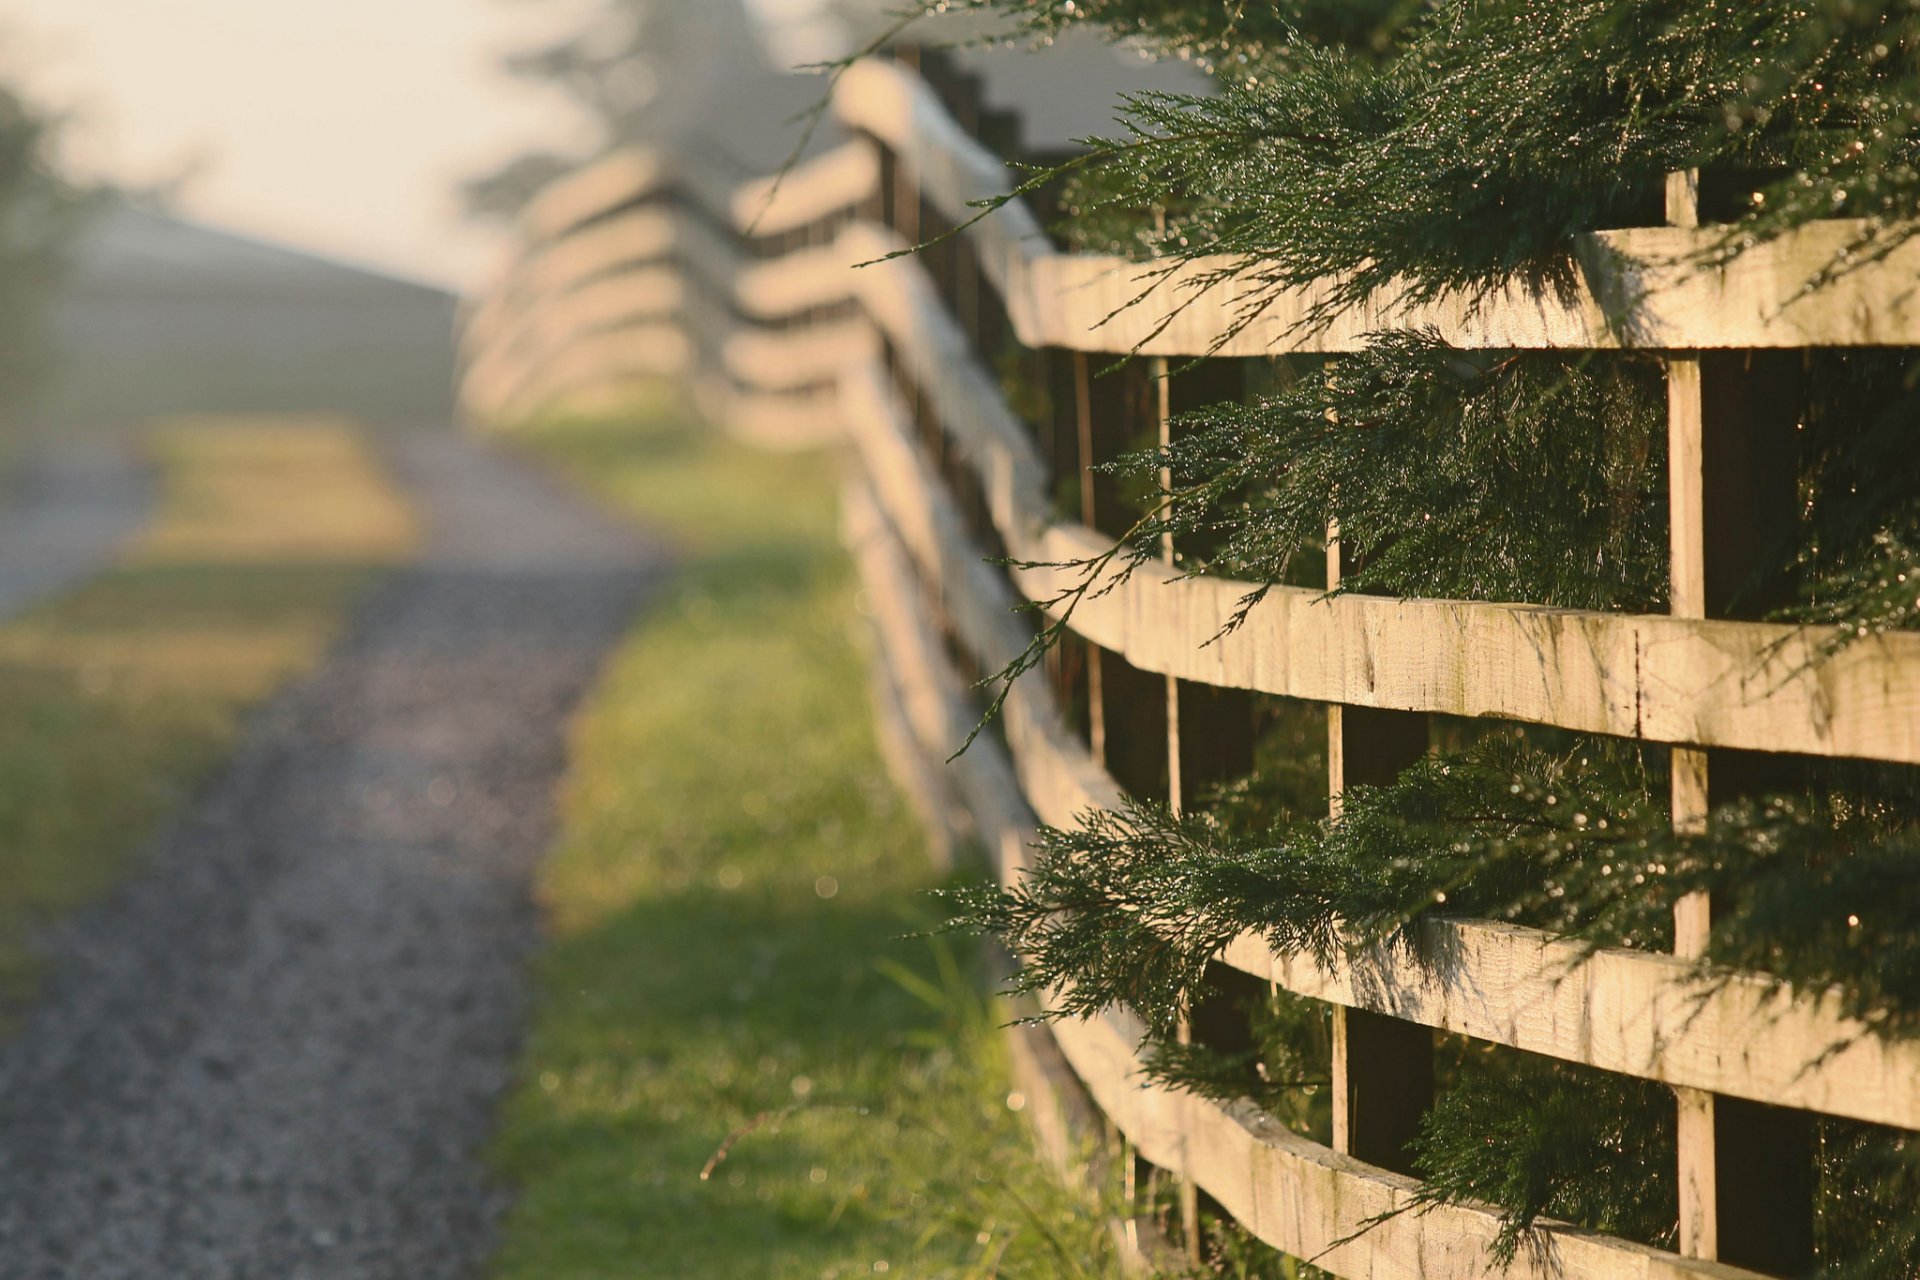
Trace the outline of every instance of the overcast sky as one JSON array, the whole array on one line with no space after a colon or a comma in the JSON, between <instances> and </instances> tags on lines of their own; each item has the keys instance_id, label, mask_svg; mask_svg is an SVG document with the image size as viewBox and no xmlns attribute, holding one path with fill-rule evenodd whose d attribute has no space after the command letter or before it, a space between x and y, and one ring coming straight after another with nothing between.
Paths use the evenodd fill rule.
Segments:
<instances>
[{"instance_id":1,"label":"overcast sky","mask_svg":"<svg viewBox=\"0 0 1920 1280\"><path fill-rule=\"evenodd\" d=\"M591 133L557 96L509 80L495 71L500 54L561 30L587 0L0 0L0 70L43 102L74 114L67 155L76 168L119 181L145 185L191 171L180 201L183 211L206 220L455 287L480 283L497 249L490 237L462 223L454 190L460 179L532 145L585 145Z\"/></svg>"}]
</instances>

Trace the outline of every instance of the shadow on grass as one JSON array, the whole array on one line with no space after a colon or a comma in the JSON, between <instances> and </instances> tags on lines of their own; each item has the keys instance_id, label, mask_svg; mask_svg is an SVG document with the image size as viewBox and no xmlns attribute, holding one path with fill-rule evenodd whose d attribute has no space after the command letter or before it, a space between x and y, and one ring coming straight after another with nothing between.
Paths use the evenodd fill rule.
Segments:
<instances>
[{"instance_id":1,"label":"shadow on grass","mask_svg":"<svg viewBox=\"0 0 1920 1280\"><path fill-rule=\"evenodd\" d=\"M764 1275L815 1274L861 1248L897 1267L923 1245L922 1233L939 1215L928 1203L955 1179L985 1187L1019 1136L997 1087L965 1050L966 1040L993 1034L985 1001L933 1009L885 971L889 961L936 989L946 980L929 939L901 936L917 924L918 895L886 891L863 900L844 889L828 902L798 883L779 891L728 891L697 885L647 901L555 947L547 978L590 1001L593 1017L534 1046L541 1073L519 1105L503 1161L542 1194L522 1202L555 1266L581 1263L565 1243L570 1232L596 1257L609 1229L625 1238L615 1251L673 1261L658 1274L696 1275L762 1258ZM735 1140L708 1181L700 1173L731 1136ZM579 1209L597 1201L610 1213L597 1222ZM564 1170L560 1189L542 1176Z\"/></svg>"}]
</instances>

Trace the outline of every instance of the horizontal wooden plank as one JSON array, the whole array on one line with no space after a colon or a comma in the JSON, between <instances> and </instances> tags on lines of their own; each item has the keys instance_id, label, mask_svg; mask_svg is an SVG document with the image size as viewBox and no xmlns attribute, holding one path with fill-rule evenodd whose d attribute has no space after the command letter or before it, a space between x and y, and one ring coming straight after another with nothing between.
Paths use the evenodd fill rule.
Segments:
<instances>
[{"instance_id":1,"label":"horizontal wooden plank","mask_svg":"<svg viewBox=\"0 0 1920 1280\"><path fill-rule=\"evenodd\" d=\"M969 841L972 826L966 807L957 800L945 774L920 747L907 705L917 692L910 680L899 673L889 658L889 645L883 638L868 636L867 655L868 681L876 741L883 762L898 794L906 799L924 833L928 858L944 872L954 868L961 848Z\"/></svg>"},{"instance_id":2,"label":"horizontal wooden plank","mask_svg":"<svg viewBox=\"0 0 1920 1280\"><path fill-rule=\"evenodd\" d=\"M551 303L535 312L536 324L548 333L589 331L643 319L670 318L683 304L689 290L682 273L667 262L653 261L618 275L597 277L556 297Z\"/></svg>"},{"instance_id":3,"label":"horizontal wooden plank","mask_svg":"<svg viewBox=\"0 0 1920 1280\"><path fill-rule=\"evenodd\" d=\"M1027 429L1008 408L996 378L985 368L957 323L942 306L919 262L904 258L876 261L903 246L899 236L864 223L850 229L841 239L850 257L872 263L854 273L856 293L865 312L891 343L935 408L952 442L982 484L994 524L1011 548L1034 544L1047 527L1048 472Z\"/></svg>"},{"instance_id":4,"label":"horizontal wooden plank","mask_svg":"<svg viewBox=\"0 0 1920 1280\"><path fill-rule=\"evenodd\" d=\"M966 681L956 672L930 620L935 611L914 571L913 563L863 477L855 475L842 488L843 533L855 560L883 647L883 660L892 672L915 748L929 764L949 780L964 802L971 834L993 859L996 869L1024 864L1024 850L1035 834L1034 820L1021 795L1014 771L999 743L989 736L956 760L948 759L977 721L979 710Z\"/></svg>"},{"instance_id":5,"label":"horizontal wooden plank","mask_svg":"<svg viewBox=\"0 0 1920 1280\"><path fill-rule=\"evenodd\" d=\"M723 367L741 386L764 391L787 390L834 380L841 369L878 357L878 343L871 325L861 316L827 324L783 330L738 326L723 342Z\"/></svg>"},{"instance_id":6,"label":"horizontal wooden plank","mask_svg":"<svg viewBox=\"0 0 1920 1280\"><path fill-rule=\"evenodd\" d=\"M544 281L527 283L522 296L476 320L463 335L469 368L504 359L523 364L543 360L563 349L574 336L623 323L663 317L692 307L690 288L731 282L731 303L744 314L766 321L780 320L811 308L847 300L855 280L850 251L836 244L763 263L741 258L735 249L696 219L679 218L672 237L677 256L692 271L655 257L621 268L632 242L624 237L605 240L613 255L606 263L590 264L578 255L564 270L543 271ZM778 345L808 345L812 338L781 336L767 340ZM760 340L747 336L745 346L753 349Z\"/></svg>"},{"instance_id":7,"label":"horizontal wooden plank","mask_svg":"<svg viewBox=\"0 0 1920 1280\"><path fill-rule=\"evenodd\" d=\"M1857 241L1866 224L1839 220L1813 225L1753 247L1722 268L1694 267L1693 256L1713 243L1713 229L1654 227L1594 233L1577 239L1569 292L1511 285L1478 299L1450 297L1419 305L1394 302L1395 289L1341 314L1324 328L1308 328L1311 313L1330 293L1323 285L1262 298L1237 281L1202 288L1204 277L1232 264L1226 259L1201 260L1170 274L1147 305L1130 305L1152 281L1142 265L1099 256L1055 254L1033 261L1030 293L1037 305L1033 337L1092 351L1173 355L1261 356L1290 351L1339 353L1357 350L1380 329L1432 327L1457 346L1476 349L1613 348L1670 349L1888 345L1920 343L1920 294L1910 284L1920 273L1920 242L1909 243L1882 263L1820 289L1808 285ZM1260 317L1215 349L1214 343L1256 306Z\"/></svg>"},{"instance_id":8,"label":"horizontal wooden plank","mask_svg":"<svg viewBox=\"0 0 1920 1280\"><path fill-rule=\"evenodd\" d=\"M589 220L604 215L666 182L670 168L660 153L641 147L622 147L553 181L528 203L517 220L516 231L522 245L537 245L572 232Z\"/></svg>"},{"instance_id":9,"label":"horizontal wooden plank","mask_svg":"<svg viewBox=\"0 0 1920 1280\"><path fill-rule=\"evenodd\" d=\"M1221 1204L1251 1234L1273 1247L1345 1275L1376 1280L1478 1280L1486 1276L1543 1277L1574 1280L1759 1280L1755 1274L1721 1263L1697 1260L1560 1224L1542 1225L1546 1247L1538 1260L1525 1248L1508 1269L1494 1263L1490 1250L1500 1225L1496 1212L1468 1204L1415 1208L1416 1181L1356 1161L1294 1134L1250 1104L1222 1106L1144 1082L1131 1038L1106 1019L1061 1021L1053 1026L1057 1043L1100 1108L1149 1162L1180 1171Z\"/></svg>"},{"instance_id":10,"label":"horizontal wooden plank","mask_svg":"<svg viewBox=\"0 0 1920 1280\"><path fill-rule=\"evenodd\" d=\"M1433 326L1455 345L1474 348L1613 348L1682 349L1920 344L1920 242L1909 242L1881 261L1861 266L1817 290L1808 286L1860 237L1867 224L1841 220L1813 225L1746 250L1720 269L1695 268L1695 255L1720 243L1716 229L1656 227L1599 232L1577 237L1570 249L1568 287L1536 290L1516 285L1481 296L1450 296L1417 307L1398 300L1404 291L1392 286L1322 328L1302 323L1330 293L1326 284L1255 297L1244 280L1199 289L1203 277L1233 264L1228 259L1195 262L1173 273L1139 306L1152 266L1104 255L1062 254L1052 250L1029 213L1010 205L968 230L1024 344L1103 352L1198 356L1352 351L1383 327ZM963 221L1014 185L1004 165L954 124L928 86L896 65L868 61L851 67L835 86L834 109L848 124L872 134L899 154L925 195L952 221ZM1223 346L1218 340L1246 317L1251 303L1260 313Z\"/></svg>"},{"instance_id":11,"label":"horizontal wooden plank","mask_svg":"<svg viewBox=\"0 0 1920 1280\"><path fill-rule=\"evenodd\" d=\"M955 671L929 621L932 610L907 554L862 477L851 476L843 489L843 531L881 636L879 662L888 672L880 714L906 721L907 750L919 751L921 759L906 767L946 777L966 802L970 838L993 857L1003 879L1018 873L1034 833L1032 816L1022 801L1006 756L993 737L983 738L958 759L946 761L952 744L970 727L975 710L966 681ZM1041 1150L1066 1184L1096 1193L1091 1209L1104 1210L1096 1191L1111 1176L1110 1161L1123 1153L1106 1139L1107 1125L1045 1024L1015 1023L1007 1027L1010 1067ZM1185 1263L1147 1223L1115 1221L1116 1242L1146 1275L1175 1270ZM1031 1011L1024 1001L1015 1007L1019 1014Z\"/></svg>"},{"instance_id":12,"label":"horizontal wooden plank","mask_svg":"<svg viewBox=\"0 0 1920 1280\"><path fill-rule=\"evenodd\" d=\"M1232 632L1222 633L1253 585L1225 579L1187 578L1150 564L1103 597L1090 593L1073 614L1073 630L1145 669L1198 681L1319 701L1527 721L1649 741L1920 763L1920 633L1895 633L1865 638L1830 656L1820 652L1827 628L1589 612L1510 604L1349 596L1327 600L1315 589L1275 587ZM1060 525L1023 553L1039 561L1066 562L1102 553L1113 541L1082 526ZM1042 568L1018 575L1028 597L1044 601L1079 579L1077 574Z\"/></svg>"},{"instance_id":13,"label":"horizontal wooden plank","mask_svg":"<svg viewBox=\"0 0 1920 1280\"><path fill-rule=\"evenodd\" d=\"M976 205L1002 195L1018 181L1005 164L959 128L924 81L897 67L871 59L848 66L833 88L832 109L843 122L880 140L893 152L924 196L952 223L965 222L983 213ZM1041 330L1033 263L1053 254L1043 229L1024 201L1013 201L972 223L968 230L980 268L999 293L1021 341L1030 346L1049 345Z\"/></svg>"},{"instance_id":14,"label":"horizontal wooden plank","mask_svg":"<svg viewBox=\"0 0 1920 1280\"><path fill-rule=\"evenodd\" d=\"M913 443L904 410L878 368L852 370L841 379L844 420L879 506L913 558L920 575L936 593L959 638L984 672L1002 668L1025 648L1031 630L1015 611L1021 603L1003 572L987 562L968 537L951 500ZM1043 682L1030 679L1016 682L1005 700L1003 730L1023 794L1044 820L1070 826L1073 815L1094 807L1114 808L1123 800L1119 787L1069 731ZM1055 807L1053 817L1040 811L1042 801Z\"/></svg>"},{"instance_id":15,"label":"horizontal wooden plank","mask_svg":"<svg viewBox=\"0 0 1920 1280\"><path fill-rule=\"evenodd\" d=\"M516 233L522 245L533 246L560 238L634 200L675 185L703 204L709 216L735 227L742 234L770 235L801 228L869 197L877 186L880 161L870 142L855 138L797 163L782 175L750 178L706 155L667 157L647 147L622 147L555 180L529 202L517 220Z\"/></svg>"},{"instance_id":16,"label":"horizontal wooden plank","mask_svg":"<svg viewBox=\"0 0 1920 1280\"><path fill-rule=\"evenodd\" d=\"M743 262L734 272L734 298L741 313L763 320L777 320L799 314L809 308L837 304L853 298L857 284L854 267L861 260L853 247L859 241L846 239L819 247L799 250L776 259Z\"/></svg>"},{"instance_id":17,"label":"horizontal wooden plank","mask_svg":"<svg viewBox=\"0 0 1920 1280\"><path fill-rule=\"evenodd\" d=\"M676 215L665 205L647 205L618 215L525 256L470 315L462 335L462 347L470 352L480 350L517 322L518 317L599 276L667 257L676 246Z\"/></svg>"},{"instance_id":18,"label":"horizontal wooden plank","mask_svg":"<svg viewBox=\"0 0 1920 1280\"><path fill-rule=\"evenodd\" d=\"M1837 993L1794 993L1778 983L1749 975L1724 974L1703 982L1690 962L1666 955L1610 949L1598 951L1530 929L1484 922L1437 920L1422 926L1419 963L1380 947L1324 973L1305 955L1277 955L1255 936L1239 939L1222 955L1226 963L1298 994L1360 1008L1597 1068L1718 1093L1907 1128L1920 1128L1920 1040L1885 1038L1840 1012Z\"/></svg>"},{"instance_id":19,"label":"horizontal wooden plank","mask_svg":"<svg viewBox=\"0 0 1920 1280\"><path fill-rule=\"evenodd\" d=\"M685 303L687 292L682 273L666 263L652 263L621 275L601 277L539 305L513 312L514 324L483 342L471 345L461 378L464 396L468 387L483 397L486 379L499 377L503 368L525 368L551 357L580 335L645 321L668 322Z\"/></svg>"},{"instance_id":20,"label":"horizontal wooden plank","mask_svg":"<svg viewBox=\"0 0 1920 1280\"><path fill-rule=\"evenodd\" d=\"M530 294L561 294L603 274L666 257L675 249L677 214L667 205L647 205L622 213L558 241L531 261L518 286Z\"/></svg>"},{"instance_id":21,"label":"horizontal wooden plank","mask_svg":"<svg viewBox=\"0 0 1920 1280\"><path fill-rule=\"evenodd\" d=\"M868 140L855 138L798 164L782 175L752 180L733 190L726 210L742 236L766 237L798 230L870 198L878 188L881 167L877 150Z\"/></svg>"},{"instance_id":22,"label":"horizontal wooden plank","mask_svg":"<svg viewBox=\"0 0 1920 1280\"><path fill-rule=\"evenodd\" d=\"M799 395L789 392L765 393L739 387L730 380L711 375L693 377L691 388L696 405L708 420L721 426L731 437L756 447L773 451L805 451L833 444L842 438L842 414L834 396Z\"/></svg>"},{"instance_id":23,"label":"horizontal wooden plank","mask_svg":"<svg viewBox=\"0 0 1920 1280\"><path fill-rule=\"evenodd\" d=\"M526 377L501 391L497 401L473 406L487 420L503 422L521 421L552 408L557 400L609 382L630 382L636 378L662 378L684 373L691 365L693 352L685 336L677 326L664 325L633 328L583 337L547 361L530 369Z\"/></svg>"}]
</instances>

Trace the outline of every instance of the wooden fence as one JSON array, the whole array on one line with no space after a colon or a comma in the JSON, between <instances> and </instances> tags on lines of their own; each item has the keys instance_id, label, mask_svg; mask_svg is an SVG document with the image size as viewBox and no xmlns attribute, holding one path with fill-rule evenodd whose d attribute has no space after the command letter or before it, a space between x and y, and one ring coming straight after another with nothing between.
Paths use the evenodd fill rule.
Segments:
<instances>
[{"instance_id":1,"label":"wooden fence","mask_svg":"<svg viewBox=\"0 0 1920 1280\"><path fill-rule=\"evenodd\" d=\"M1216 350L1239 301L1231 284L1194 298L1171 280L1138 307L1144 268L1117 258L1055 251L1029 208L1013 202L924 253L868 264L973 217L976 201L1007 191L1011 121L985 110L966 78L878 60L854 66L833 89L832 112L855 139L774 181L719 174L687 157L618 154L554 186L528 211L519 258L466 324L463 395L472 414L494 423L609 402L635 380L684 377L715 421L770 445L849 439L860 464L845 488L845 521L881 636L881 718L900 765L946 838L977 841L1016 876L1038 822L1066 827L1129 792L1181 804L1251 764L1256 699L1270 695L1325 704L1329 790L1389 777L1426 747L1428 715L1494 717L1672 745L1675 823L1700 824L1714 776L1754 750L1920 763L1920 634L1877 635L1813 663L1818 638L1791 627L1725 617L1728 588L1751 563L1794 427L1763 387L1803 347L1920 344L1920 242L1817 290L1804 286L1859 227L1817 224L1708 271L1685 263L1715 232L1698 227L1688 177L1669 181L1668 225L1586 235L1569 290L1355 309L1327 328L1298 328L1316 292L1288 296ZM1808 1140L1810 1112L1920 1129L1920 1041L1885 1038L1843 1016L1833 995L1741 976L1703 987L1690 960L1705 944L1707 904L1687 902L1678 921L1679 956L1583 948L1532 929L1456 918L1429 922L1425 961L1383 948L1328 970L1247 936L1221 953L1222 980L1261 983L1334 1005L1332 1146L1307 1141L1247 1104L1221 1105L1142 1082L1138 1029L1125 1014L1053 1025L1051 1044L1136 1155L1210 1198L1260 1240L1345 1276L1444 1279L1491 1274L1497 1212L1461 1205L1388 1216L1414 1196L1403 1147L1432 1098L1434 1029L1670 1085L1678 1096L1681 1234L1674 1254L1567 1226L1550 1229L1550 1264L1523 1252L1513 1271L1549 1265L1568 1279L1788 1274L1804 1261L1807 1188L1780 1172ZM1068 579L1045 569L1005 572L988 558L1067 562L1108 548L1123 519L1088 467L1164 434L1180 406L1241 395L1262 356L1350 352L1379 327L1430 324L1457 346L1512 349L1637 347L1661 352L1669 371L1672 612L1654 616L1274 588L1240 628L1212 643L1247 586L1148 570L1081 604L1048 671L1015 683L998 730L944 766L980 712L969 685L1026 649L1034 627L1014 606L1054 598ZM1134 371L1098 377L1115 353L1139 352Z\"/></svg>"}]
</instances>

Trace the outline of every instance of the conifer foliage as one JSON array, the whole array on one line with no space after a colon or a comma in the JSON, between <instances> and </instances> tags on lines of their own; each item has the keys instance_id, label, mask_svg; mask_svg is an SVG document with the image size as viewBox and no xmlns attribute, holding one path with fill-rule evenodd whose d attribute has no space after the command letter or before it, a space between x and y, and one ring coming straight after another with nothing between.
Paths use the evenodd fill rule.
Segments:
<instances>
[{"instance_id":1,"label":"conifer foliage","mask_svg":"<svg viewBox=\"0 0 1920 1280\"><path fill-rule=\"evenodd\" d=\"M39 385L50 359L46 329L50 302L65 265L66 250L88 204L88 196L57 172L53 162L52 145L60 123L10 87L0 83L0 409L11 410Z\"/></svg>"},{"instance_id":2,"label":"conifer foliage","mask_svg":"<svg viewBox=\"0 0 1920 1280\"><path fill-rule=\"evenodd\" d=\"M1429 331L1380 333L1362 354L1322 366L1253 406L1221 405L1186 415L1171 447L1132 458L1120 470L1172 478L1163 501L1130 540L1135 561L1157 554L1162 536L1172 534L1175 546L1213 547L1186 567L1268 585L1288 580L1294 558L1336 521L1351 565L1339 590L1541 603L1578 608L1659 609L1666 596L1664 386L1657 363L1647 358L1548 352L1488 356L1455 350Z\"/></svg>"},{"instance_id":3,"label":"conifer foliage","mask_svg":"<svg viewBox=\"0 0 1920 1280\"><path fill-rule=\"evenodd\" d=\"M1072 163L1069 235L1083 246L1128 253L1237 287L1237 329L1291 288L1316 286L1311 327L1358 303L1565 288L1576 278L1581 232L1662 223L1666 174L1699 170L1705 269L1820 219L1847 218L1848 241L1813 285L1826 287L1920 234L1920 0L1379 0L1357 5L1229 0L972 0L1041 37L1082 22L1199 62L1219 77L1213 96L1141 95L1124 104L1123 131ZM1838 986L1844 1007L1882 1035L1920 1035L1920 770L1798 761L1716 808L1705 834L1676 835L1668 818L1664 752L1615 741L1494 728L1420 760L1387 785L1349 790L1337 820L1274 810L1258 775L1233 782L1195 813L1142 802L1043 832L1023 880L953 895L955 922L1001 935L1024 961L1015 986L1056 995L1055 1016L1129 1007L1157 1037L1148 1061L1157 1078L1213 1097L1244 1096L1297 1120L1322 1084L1305 1015L1256 1019L1259 1049L1227 1057L1175 1038L1204 997L1209 961L1243 933L1327 964L1385 946L1425 959L1426 921L1453 915L1522 923L1594 945L1670 948L1674 904L1685 894L1710 893L1716 906L1703 979L1743 970L1805 987ZM1247 583L1241 618L1276 584L1313 580L1302 568L1334 521L1348 562L1338 590L1659 612L1667 603L1666 391L1659 361L1630 353L1464 352L1421 330L1378 333L1361 353L1294 368L1255 403L1211 405L1176 422L1172 444L1115 465L1155 490L1134 530L1111 554L1082 564L1088 588L1157 556L1170 536L1185 570ZM1513 1053L1455 1054L1417 1150L1427 1202L1490 1201L1506 1214L1499 1249L1511 1258L1542 1215L1669 1246L1675 1232L1673 1101L1661 1086ZM1905 351L1807 354L1795 408L1797 501L1734 608L1825 627L1828 653L1884 630L1920 627L1920 359ZM1814 1171L1820 1275L1872 1280L1920 1275L1920 1149L1909 1135L1821 1118ZM1005 674L1030 670L1058 625Z\"/></svg>"}]
</instances>

